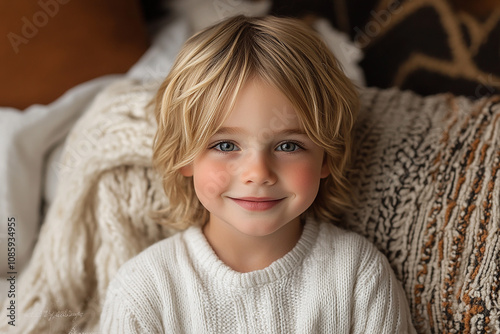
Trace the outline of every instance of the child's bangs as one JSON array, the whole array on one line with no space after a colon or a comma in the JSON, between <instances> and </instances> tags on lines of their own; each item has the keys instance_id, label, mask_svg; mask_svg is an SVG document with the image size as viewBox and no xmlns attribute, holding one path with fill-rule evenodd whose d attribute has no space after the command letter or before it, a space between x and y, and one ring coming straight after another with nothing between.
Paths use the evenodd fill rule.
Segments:
<instances>
[{"instance_id":1,"label":"child's bangs","mask_svg":"<svg viewBox=\"0 0 500 334\"><path fill-rule=\"evenodd\" d=\"M183 112L190 119L188 128L191 135L190 145L191 159L204 149L210 139L219 129L230 114L234 106L238 94L243 85L252 75L252 71L247 65L246 59L242 59L241 55L232 54L227 57L231 59L213 59L210 64L205 65L201 64L205 71L205 77L202 82L198 86L196 94L190 97L191 101L187 102L191 107Z\"/></svg>"}]
</instances>

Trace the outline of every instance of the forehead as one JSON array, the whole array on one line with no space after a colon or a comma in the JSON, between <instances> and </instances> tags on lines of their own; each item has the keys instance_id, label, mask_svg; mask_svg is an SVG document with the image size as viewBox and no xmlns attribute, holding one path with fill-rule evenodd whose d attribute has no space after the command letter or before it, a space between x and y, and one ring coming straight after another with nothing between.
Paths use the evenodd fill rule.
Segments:
<instances>
[{"instance_id":1,"label":"forehead","mask_svg":"<svg viewBox=\"0 0 500 334\"><path fill-rule=\"evenodd\" d=\"M277 130L281 131L287 129L301 129L302 127L296 111L290 100L277 88L258 78L247 80L243 85L236 96L235 103L230 113L221 126L225 129L235 127L239 128L268 129Z\"/></svg>"}]
</instances>

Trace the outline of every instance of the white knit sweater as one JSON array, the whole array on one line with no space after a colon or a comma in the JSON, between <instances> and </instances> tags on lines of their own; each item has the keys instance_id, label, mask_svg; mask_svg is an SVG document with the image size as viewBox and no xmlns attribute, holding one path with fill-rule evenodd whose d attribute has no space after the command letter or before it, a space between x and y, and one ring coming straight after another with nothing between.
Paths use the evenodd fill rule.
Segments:
<instances>
[{"instance_id":1,"label":"white knit sweater","mask_svg":"<svg viewBox=\"0 0 500 334\"><path fill-rule=\"evenodd\" d=\"M247 273L235 272L219 260L205 238L200 228L193 227L155 244L123 265L109 286L106 300L101 317L101 332L107 333L334 333L413 333L408 305L403 291L385 257L360 235L345 231L331 224L308 222L298 243L290 252L264 269Z\"/></svg>"}]
</instances>

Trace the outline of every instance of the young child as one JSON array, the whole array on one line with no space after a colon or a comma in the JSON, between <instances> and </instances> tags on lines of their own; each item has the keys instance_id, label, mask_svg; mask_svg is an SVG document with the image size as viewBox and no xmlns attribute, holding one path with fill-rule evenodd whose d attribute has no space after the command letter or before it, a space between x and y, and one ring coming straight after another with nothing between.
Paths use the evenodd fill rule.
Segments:
<instances>
[{"instance_id":1,"label":"young child","mask_svg":"<svg viewBox=\"0 0 500 334\"><path fill-rule=\"evenodd\" d=\"M334 57L313 31L296 20L272 17L252 18L239 16L224 21L197 34L187 41L157 95L155 111L158 127L154 145L153 163L163 177L163 185L170 202L167 225L187 229L150 247L123 265L109 286L101 318L101 330L107 333L413 333L409 309L403 290L384 256L362 237L332 225L349 205L349 185L344 175L350 158L351 131L358 107L358 98L354 87L340 69Z\"/></svg>"}]
</instances>

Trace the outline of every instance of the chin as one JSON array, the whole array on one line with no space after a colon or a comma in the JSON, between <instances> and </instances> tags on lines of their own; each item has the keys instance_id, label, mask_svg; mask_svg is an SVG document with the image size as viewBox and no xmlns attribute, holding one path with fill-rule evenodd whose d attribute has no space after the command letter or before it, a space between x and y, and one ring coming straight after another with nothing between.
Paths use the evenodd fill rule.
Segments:
<instances>
[{"instance_id":1,"label":"chin","mask_svg":"<svg viewBox=\"0 0 500 334\"><path fill-rule=\"evenodd\" d=\"M244 223L236 226L232 225L236 228L242 233L249 236L256 237L264 237L272 234L278 231L287 225L282 223L272 222L260 222L256 219L257 220L251 220Z\"/></svg>"}]
</instances>

